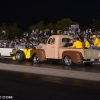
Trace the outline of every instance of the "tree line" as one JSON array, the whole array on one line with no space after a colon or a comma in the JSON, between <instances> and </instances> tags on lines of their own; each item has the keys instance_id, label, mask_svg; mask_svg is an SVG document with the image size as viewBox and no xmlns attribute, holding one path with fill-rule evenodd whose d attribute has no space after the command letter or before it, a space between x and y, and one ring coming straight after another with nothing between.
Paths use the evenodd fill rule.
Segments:
<instances>
[{"instance_id":1,"label":"tree line","mask_svg":"<svg viewBox=\"0 0 100 100\"><path fill-rule=\"evenodd\" d=\"M80 24L78 22L74 22L70 19L68 18L64 18L62 19L57 21L56 24L52 23L48 23L47 26L43 20L39 22L36 24L31 25L28 27L28 31L37 30L35 29L43 30L48 29L61 30L65 30L69 27L71 26L69 25ZM1 25L0 27L0 31L2 34L2 30L5 30L7 35L7 37L11 38L11 39L15 37L16 35L18 37L22 35L24 31L25 30L20 29L17 25L16 23L12 25L7 26L3 23L2 27ZM88 26L80 26L81 30L85 30L89 28L92 28L90 29L95 28L96 30L100 30L100 20L94 19L92 21L93 24Z\"/></svg>"}]
</instances>

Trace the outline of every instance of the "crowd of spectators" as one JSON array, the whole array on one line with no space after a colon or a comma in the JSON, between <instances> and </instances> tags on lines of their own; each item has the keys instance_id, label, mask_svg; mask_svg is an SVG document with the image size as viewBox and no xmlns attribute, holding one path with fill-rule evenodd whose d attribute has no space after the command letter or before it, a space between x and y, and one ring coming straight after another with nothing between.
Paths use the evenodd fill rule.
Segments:
<instances>
[{"instance_id":1,"label":"crowd of spectators","mask_svg":"<svg viewBox=\"0 0 100 100\"><path fill-rule=\"evenodd\" d=\"M34 30L31 31L33 32L24 32L22 36L13 38L12 40L9 40L9 38L5 39L7 40L2 40L0 35L0 47L3 48L11 48L15 47L15 45L25 46L26 45L34 46L38 45L42 43L45 44L48 38L52 35L60 35L64 34L65 35L69 35L75 37L79 37L82 42L84 39L84 37L88 39L88 40L91 44L93 43L93 39L92 36L94 33L91 29L87 29L87 30L83 32L82 33L80 29L73 29L69 27L69 28L63 31L61 30L56 30L58 31L54 30L47 29L43 31L42 31L38 29ZM96 34L99 39L100 37L100 35L98 31Z\"/></svg>"}]
</instances>

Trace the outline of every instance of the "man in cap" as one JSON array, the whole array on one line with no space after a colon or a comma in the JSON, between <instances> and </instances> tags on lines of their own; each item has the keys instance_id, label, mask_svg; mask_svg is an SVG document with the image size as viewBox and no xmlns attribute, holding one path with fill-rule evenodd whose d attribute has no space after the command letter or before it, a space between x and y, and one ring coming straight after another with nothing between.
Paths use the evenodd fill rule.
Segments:
<instances>
[{"instance_id":1,"label":"man in cap","mask_svg":"<svg viewBox=\"0 0 100 100\"><path fill-rule=\"evenodd\" d=\"M100 50L100 40L95 36L97 35L93 35L92 37L94 41L93 44L93 46L92 44L90 48L93 49Z\"/></svg>"}]
</instances>

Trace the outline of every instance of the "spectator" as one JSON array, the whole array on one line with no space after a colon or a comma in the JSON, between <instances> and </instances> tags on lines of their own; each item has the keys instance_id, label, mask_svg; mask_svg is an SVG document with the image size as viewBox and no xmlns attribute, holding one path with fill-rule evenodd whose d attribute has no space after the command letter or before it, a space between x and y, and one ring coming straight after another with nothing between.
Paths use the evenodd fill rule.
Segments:
<instances>
[{"instance_id":1,"label":"spectator","mask_svg":"<svg viewBox=\"0 0 100 100\"><path fill-rule=\"evenodd\" d=\"M84 38L84 48L89 49L90 48L90 44L87 39L88 38Z\"/></svg>"},{"instance_id":2,"label":"spectator","mask_svg":"<svg viewBox=\"0 0 100 100\"><path fill-rule=\"evenodd\" d=\"M100 41L96 36L96 35L91 36L93 37L94 41L93 46L92 44L90 48L93 49L100 50Z\"/></svg>"},{"instance_id":3,"label":"spectator","mask_svg":"<svg viewBox=\"0 0 100 100\"><path fill-rule=\"evenodd\" d=\"M69 42L68 42L63 46L66 47L71 47L73 44L73 39L70 39Z\"/></svg>"},{"instance_id":4,"label":"spectator","mask_svg":"<svg viewBox=\"0 0 100 100\"><path fill-rule=\"evenodd\" d=\"M75 42L73 44L71 48L83 48L83 44L80 40L79 37L77 37Z\"/></svg>"}]
</instances>

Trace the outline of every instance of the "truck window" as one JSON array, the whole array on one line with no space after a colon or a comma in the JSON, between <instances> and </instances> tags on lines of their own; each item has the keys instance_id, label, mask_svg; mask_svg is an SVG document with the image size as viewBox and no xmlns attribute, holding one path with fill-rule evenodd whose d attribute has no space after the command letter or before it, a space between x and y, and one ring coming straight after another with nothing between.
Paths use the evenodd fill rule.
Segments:
<instances>
[{"instance_id":1,"label":"truck window","mask_svg":"<svg viewBox=\"0 0 100 100\"><path fill-rule=\"evenodd\" d=\"M51 38L48 40L48 44L51 44L52 40L52 38Z\"/></svg>"},{"instance_id":2,"label":"truck window","mask_svg":"<svg viewBox=\"0 0 100 100\"><path fill-rule=\"evenodd\" d=\"M55 38L52 39L52 44L55 44Z\"/></svg>"},{"instance_id":3,"label":"truck window","mask_svg":"<svg viewBox=\"0 0 100 100\"><path fill-rule=\"evenodd\" d=\"M69 42L71 40L68 38L62 38L62 42Z\"/></svg>"}]
</instances>

